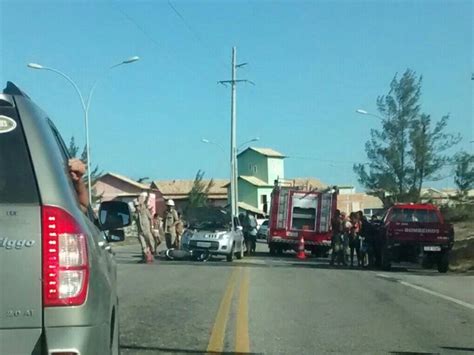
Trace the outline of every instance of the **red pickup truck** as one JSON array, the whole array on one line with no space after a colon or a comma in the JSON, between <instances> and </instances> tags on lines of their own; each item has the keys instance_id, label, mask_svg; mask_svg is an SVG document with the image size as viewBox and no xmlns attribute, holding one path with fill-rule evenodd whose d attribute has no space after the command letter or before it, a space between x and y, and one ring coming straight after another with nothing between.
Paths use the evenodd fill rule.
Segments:
<instances>
[{"instance_id":1,"label":"red pickup truck","mask_svg":"<svg viewBox=\"0 0 474 355\"><path fill-rule=\"evenodd\" d=\"M422 260L423 267L430 267L436 263L438 271L442 273L447 272L449 265L449 254L454 242L454 231L452 225L445 222L443 217L438 208L431 204L411 204L396 204L389 209L377 229L376 236L376 248L377 258L381 264L382 268L386 270L390 269L392 261L408 261L412 262Z\"/></svg>"}]
</instances>

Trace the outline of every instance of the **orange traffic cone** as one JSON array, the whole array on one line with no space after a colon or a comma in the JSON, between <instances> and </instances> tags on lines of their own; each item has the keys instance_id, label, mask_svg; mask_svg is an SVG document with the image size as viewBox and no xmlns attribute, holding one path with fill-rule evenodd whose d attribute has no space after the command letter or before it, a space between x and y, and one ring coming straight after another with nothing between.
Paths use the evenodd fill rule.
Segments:
<instances>
[{"instance_id":1,"label":"orange traffic cone","mask_svg":"<svg viewBox=\"0 0 474 355\"><path fill-rule=\"evenodd\" d=\"M306 259L305 249L304 238L302 235L299 241L298 246L297 258L301 260L302 260Z\"/></svg>"}]
</instances>

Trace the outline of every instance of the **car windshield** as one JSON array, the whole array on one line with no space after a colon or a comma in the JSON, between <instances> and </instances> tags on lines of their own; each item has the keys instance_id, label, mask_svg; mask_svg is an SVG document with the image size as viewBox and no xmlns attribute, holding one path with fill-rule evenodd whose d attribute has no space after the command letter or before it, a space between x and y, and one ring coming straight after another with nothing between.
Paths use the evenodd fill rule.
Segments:
<instances>
[{"instance_id":1,"label":"car windshield","mask_svg":"<svg viewBox=\"0 0 474 355\"><path fill-rule=\"evenodd\" d=\"M391 222L396 222L411 223L415 222L426 223L436 223L440 221L435 211L431 210L415 209L403 209L397 208L392 211L389 218Z\"/></svg>"},{"instance_id":2,"label":"car windshield","mask_svg":"<svg viewBox=\"0 0 474 355\"><path fill-rule=\"evenodd\" d=\"M219 208L207 207L197 208L191 210L187 212L187 217L189 228L193 229L202 230L212 230L225 229L229 228L231 220L230 214L227 210Z\"/></svg>"}]
</instances>

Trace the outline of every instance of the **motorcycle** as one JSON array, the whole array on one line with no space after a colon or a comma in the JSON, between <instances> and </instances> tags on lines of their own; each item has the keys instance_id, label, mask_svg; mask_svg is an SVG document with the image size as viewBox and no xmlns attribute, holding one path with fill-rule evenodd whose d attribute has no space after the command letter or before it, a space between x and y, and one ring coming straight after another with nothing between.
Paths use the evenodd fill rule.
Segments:
<instances>
[{"instance_id":1,"label":"motorcycle","mask_svg":"<svg viewBox=\"0 0 474 355\"><path fill-rule=\"evenodd\" d=\"M207 250L187 250L177 249L171 248L173 249L167 249L164 254L168 260L190 260L194 261L205 262L209 260L211 256L210 252Z\"/></svg>"}]
</instances>

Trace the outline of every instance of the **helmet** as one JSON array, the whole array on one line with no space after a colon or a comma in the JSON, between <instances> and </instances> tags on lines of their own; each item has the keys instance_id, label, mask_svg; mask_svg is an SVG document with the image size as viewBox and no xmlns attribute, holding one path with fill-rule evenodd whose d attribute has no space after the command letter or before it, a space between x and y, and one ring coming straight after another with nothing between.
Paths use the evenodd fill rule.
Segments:
<instances>
[{"instance_id":1,"label":"helmet","mask_svg":"<svg viewBox=\"0 0 474 355\"><path fill-rule=\"evenodd\" d=\"M171 199L169 199L166 204L168 206L175 206L175 204L173 200Z\"/></svg>"}]
</instances>

